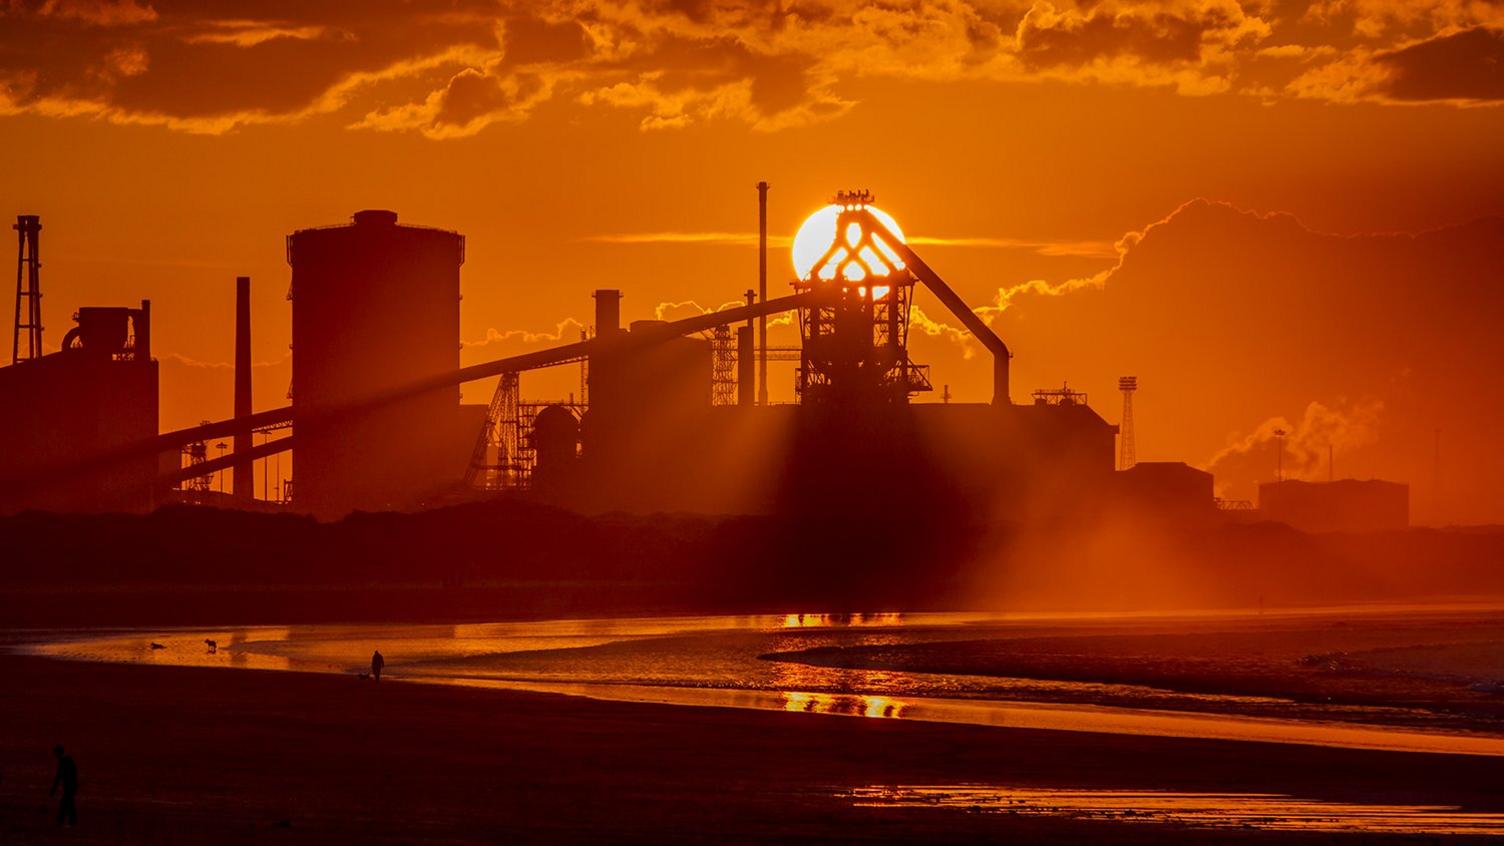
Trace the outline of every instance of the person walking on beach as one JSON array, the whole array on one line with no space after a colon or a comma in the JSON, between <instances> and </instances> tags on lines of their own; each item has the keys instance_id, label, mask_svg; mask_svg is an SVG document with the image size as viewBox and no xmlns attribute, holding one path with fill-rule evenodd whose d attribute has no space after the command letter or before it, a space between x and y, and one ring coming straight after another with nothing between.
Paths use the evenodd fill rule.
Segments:
<instances>
[{"instance_id":1,"label":"person walking on beach","mask_svg":"<svg viewBox=\"0 0 1504 846\"><path fill-rule=\"evenodd\" d=\"M373 652L371 660L371 674L373 679L379 683L382 670L384 666L384 659L379 650Z\"/></svg>"},{"instance_id":2,"label":"person walking on beach","mask_svg":"<svg viewBox=\"0 0 1504 846\"><path fill-rule=\"evenodd\" d=\"M60 787L62 791L57 814L57 825L76 826L76 814L75 799L78 782L78 774L76 765L72 757L66 754L63 745L55 745L53 752L58 762L55 778L48 796L55 796Z\"/></svg>"}]
</instances>

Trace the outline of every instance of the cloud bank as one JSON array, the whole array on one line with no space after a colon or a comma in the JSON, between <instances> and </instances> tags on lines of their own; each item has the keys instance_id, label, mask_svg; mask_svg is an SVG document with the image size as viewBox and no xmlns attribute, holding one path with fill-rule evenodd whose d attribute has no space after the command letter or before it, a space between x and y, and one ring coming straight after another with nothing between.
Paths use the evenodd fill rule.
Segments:
<instances>
[{"instance_id":1,"label":"cloud bank","mask_svg":"<svg viewBox=\"0 0 1504 846\"><path fill-rule=\"evenodd\" d=\"M669 131L708 121L732 121L765 132L837 118L856 105L853 83L862 79L1092 84L1163 88L1188 96L1233 95L1392 104L1439 103L1468 106L1504 103L1504 4L1455 0L1422 4L1400 0L1318 0L1312 3L1222 0L819 0L640 0L608 3L601 0L393 0L282 2L158 0L0 0L0 114L83 117L202 133L328 116L359 130L418 133L437 139L471 136L490 126L526 121L543 107L629 112L643 131Z\"/></svg>"}]
</instances>

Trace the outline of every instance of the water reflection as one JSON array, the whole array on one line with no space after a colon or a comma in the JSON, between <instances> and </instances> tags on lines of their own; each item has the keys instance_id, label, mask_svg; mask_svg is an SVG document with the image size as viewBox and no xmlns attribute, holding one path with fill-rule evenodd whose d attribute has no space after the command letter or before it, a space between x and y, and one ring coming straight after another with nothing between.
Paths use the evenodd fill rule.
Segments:
<instances>
[{"instance_id":1,"label":"water reflection","mask_svg":"<svg viewBox=\"0 0 1504 846\"><path fill-rule=\"evenodd\" d=\"M884 626L901 625L904 621L904 614L900 612L881 612L877 613L834 614L828 613L793 613L783 616L782 628L799 628L843 626Z\"/></svg>"},{"instance_id":2,"label":"water reflection","mask_svg":"<svg viewBox=\"0 0 1504 846\"><path fill-rule=\"evenodd\" d=\"M993 726L1258 741L1459 754L1504 755L1504 737L1409 730L1364 724L1386 710L1365 706L1308 706L1293 719L1288 700L1219 694L1185 693L1132 686L835 667L764 658L821 647L880 646L999 636L1025 616L966 613L886 613L843 615L797 614L561 620L454 625L341 625L96 633L81 633L19 647L29 653L78 660L355 674L364 671L375 647L387 658L385 677L406 681L540 691L623 701L743 708ZM217 653L207 651L204 639L218 640Z\"/></svg>"},{"instance_id":3,"label":"water reflection","mask_svg":"<svg viewBox=\"0 0 1504 846\"><path fill-rule=\"evenodd\" d=\"M888 696L831 694L800 691L785 691L782 695L784 699L783 710L795 712L857 716L869 718L902 718L908 707L906 703Z\"/></svg>"},{"instance_id":4,"label":"water reflection","mask_svg":"<svg viewBox=\"0 0 1504 846\"><path fill-rule=\"evenodd\" d=\"M974 785L914 786L865 787L846 794L855 806L873 808L928 807L1034 816L1052 816L1134 823L1174 823L1202 828L1433 835L1504 835L1504 813L1464 812L1458 807L1345 803L1275 794L1204 793L1073 789L1052 789Z\"/></svg>"}]
</instances>

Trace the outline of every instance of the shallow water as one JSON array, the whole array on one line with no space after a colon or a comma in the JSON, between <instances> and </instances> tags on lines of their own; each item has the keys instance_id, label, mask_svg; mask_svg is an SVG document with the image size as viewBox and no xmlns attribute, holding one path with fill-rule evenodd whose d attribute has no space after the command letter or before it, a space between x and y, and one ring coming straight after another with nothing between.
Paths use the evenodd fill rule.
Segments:
<instances>
[{"instance_id":1,"label":"shallow water","mask_svg":"<svg viewBox=\"0 0 1504 846\"><path fill-rule=\"evenodd\" d=\"M1363 708L1341 708L1343 721L1257 717L1238 712L1284 702L1260 697L1187 694L1132 686L817 667L762 656L826 646L863 646L967 639L1022 626L1098 626L1129 621L1250 617L1244 612L1193 615L1015 614L946 613L839 615L810 614L596 619L453 625L330 625L64 634L19 647L29 653L74 660L354 674L365 670L372 649L382 650L389 678L415 682L549 692L611 700L771 710L978 725L1480 755L1504 755L1504 737L1362 725ZM1272 612L1267 616L1347 619L1366 614L1446 615L1459 609L1433 606L1422 608L1371 607ZM1063 703L1084 697L1165 703L1166 708Z\"/></svg>"},{"instance_id":2,"label":"shallow water","mask_svg":"<svg viewBox=\"0 0 1504 846\"><path fill-rule=\"evenodd\" d=\"M1191 827L1423 835L1504 835L1504 813L1467 812L1453 806L1367 804L1335 802L1273 794L1061 789L976 785L907 785L861 788L846 794L854 806L873 808L930 807L1033 816L1055 816L1129 823L1173 823Z\"/></svg>"}]
</instances>

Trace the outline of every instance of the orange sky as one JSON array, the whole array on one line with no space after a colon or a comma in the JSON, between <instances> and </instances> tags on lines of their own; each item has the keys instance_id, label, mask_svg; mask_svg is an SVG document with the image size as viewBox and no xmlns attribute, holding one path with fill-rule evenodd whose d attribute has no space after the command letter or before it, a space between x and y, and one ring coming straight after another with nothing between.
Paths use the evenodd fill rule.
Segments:
<instances>
[{"instance_id":1,"label":"orange sky","mask_svg":"<svg viewBox=\"0 0 1504 846\"><path fill-rule=\"evenodd\" d=\"M360 207L395 208L405 221L455 229L468 235L462 324L468 362L576 335L595 287L623 287L627 319L651 316L659 303L723 304L755 283L755 181L771 181L771 231L786 237L838 187L870 187L950 283L989 315L1015 352L1015 399L1067 379L1115 422L1117 376L1139 374L1139 456L1214 465L1228 495L1246 495L1274 463L1260 445L1276 420L1304 434L1301 473L1324 478L1324 443L1337 444L1339 473L1414 481L1417 518L1504 521L1504 447L1491 430L1504 405L1496 362L1504 254L1504 7L1494 3L1345 0L1240 3L1229 0L814 3L219 2L0 0L0 212L42 215L46 340L57 344L76 306L153 300L166 427L229 414L233 276L254 276L258 406L283 404L289 326L283 237L296 228L341 222ZM959 400L986 399L989 369L932 299L919 295L932 337L915 330L914 353ZM577 372L528 376L523 393L554 398L576 388ZM1434 430L1443 429L1443 489L1432 491ZM770 262L775 293L792 273L781 247ZM1369 235L1451 228L1429 240ZM774 397L791 395L790 373L775 370Z\"/></svg>"}]
</instances>

